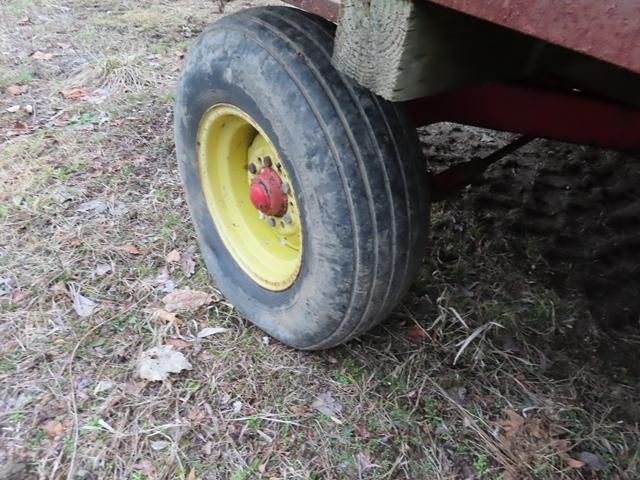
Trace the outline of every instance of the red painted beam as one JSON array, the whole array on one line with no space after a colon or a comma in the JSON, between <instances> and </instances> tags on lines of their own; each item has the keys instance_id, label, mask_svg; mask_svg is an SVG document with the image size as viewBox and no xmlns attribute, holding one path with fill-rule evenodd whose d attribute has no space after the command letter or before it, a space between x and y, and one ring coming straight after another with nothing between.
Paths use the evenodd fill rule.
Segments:
<instances>
[{"instance_id":1,"label":"red painted beam","mask_svg":"<svg viewBox=\"0 0 640 480\"><path fill-rule=\"evenodd\" d=\"M435 3L480 18L572 50L577 51L635 72L640 74L640 1L636 0L502 0L498 1L466 0L428 0Z\"/></svg>"},{"instance_id":2,"label":"red painted beam","mask_svg":"<svg viewBox=\"0 0 640 480\"><path fill-rule=\"evenodd\" d=\"M448 121L538 137L542 137L624 151L640 151L640 110L573 93L565 93L505 84L488 84L480 86L474 86L447 93L410 101L406 103L415 124L419 126L442 121Z\"/></svg>"}]
</instances>

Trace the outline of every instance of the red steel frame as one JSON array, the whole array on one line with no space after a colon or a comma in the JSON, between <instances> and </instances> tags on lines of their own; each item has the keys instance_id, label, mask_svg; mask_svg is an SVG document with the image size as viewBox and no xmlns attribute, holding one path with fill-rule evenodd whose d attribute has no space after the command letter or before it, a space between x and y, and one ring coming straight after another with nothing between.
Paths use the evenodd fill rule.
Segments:
<instances>
[{"instance_id":1,"label":"red steel frame","mask_svg":"<svg viewBox=\"0 0 640 480\"><path fill-rule=\"evenodd\" d=\"M414 100L406 103L415 124L420 125L446 121L524 134L530 136L552 138L580 144L590 145L624 151L640 151L640 110L585 96L513 85L496 83L469 87L446 93Z\"/></svg>"}]
</instances>

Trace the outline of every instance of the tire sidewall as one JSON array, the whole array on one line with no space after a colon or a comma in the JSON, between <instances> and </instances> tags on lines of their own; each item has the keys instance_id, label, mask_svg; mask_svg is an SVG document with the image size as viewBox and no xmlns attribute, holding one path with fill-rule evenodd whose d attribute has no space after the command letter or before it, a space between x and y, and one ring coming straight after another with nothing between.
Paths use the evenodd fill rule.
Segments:
<instances>
[{"instance_id":1,"label":"tire sidewall","mask_svg":"<svg viewBox=\"0 0 640 480\"><path fill-rule=\"evenodd\" d=\"M277 339L299 348L312 347L339 329L350 305L350 295L354 272L354 234L349 215L344 206L347 200L339 173L332 161L321 127L307 99L300 95L291 76L255 39L248 39L244 33L228 29L208 29L198 40L190 53L179 84L176 109L176 147L180 171L204 260L223 293L240 312ZM285 291L275 292L262 288L246 275L227 251L212 220L202 192L197 161L197 135L200 119L209 108L220 103L232 104L245 112L261 127L276 149L293 185L301 217L303 249L301 269L293 285Z\"/></svg>"}]
</instances>

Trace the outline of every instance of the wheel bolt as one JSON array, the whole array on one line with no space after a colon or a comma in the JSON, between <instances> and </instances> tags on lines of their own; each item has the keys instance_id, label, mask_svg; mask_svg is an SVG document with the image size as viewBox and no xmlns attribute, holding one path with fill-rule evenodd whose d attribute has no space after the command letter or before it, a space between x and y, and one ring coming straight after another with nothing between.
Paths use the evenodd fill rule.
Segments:
<instances>
[{"instance_id":1,"label":"wheel bolt","mask_svg":"<svg viewBox=\"0 0 640 480\"><path fill-rule=\"evenodd\" d=\"M292 219L290 215L289 214L285 214L283 218L283 219L286 224L290 224L292 223Z\"/></svg>"},{"instance_id":2,"label":"wheel bolt","mask_svg":"<svg viewBox=\"0 0 640 480\"><path fill-rule=\"evenodd\" d=\"M270 227L275 227L276 223L275 219L271 217L268 219L268 223Z\"/></svg>"},{"instance_id":3,"label":"wheel bolt","mask_svg":"<svg viewBox=\"0 0 640 480\"><path fill-rule=\"evenodd\" d=\"M272 161L270 157L265 155L263 164L267 167L271 167L272 163Z\"/></svg>"},{"instance_id":4,"label":"wheel bolt","mask_svg":"<svg viewBox=\"0 0 640 480\"><path fill-rule=\"evenodd\" d=\"M249 163L247 168L248 170L251 174L255 174L257 170L255 165L253 163Z\"/></svg>"}]
</instances>

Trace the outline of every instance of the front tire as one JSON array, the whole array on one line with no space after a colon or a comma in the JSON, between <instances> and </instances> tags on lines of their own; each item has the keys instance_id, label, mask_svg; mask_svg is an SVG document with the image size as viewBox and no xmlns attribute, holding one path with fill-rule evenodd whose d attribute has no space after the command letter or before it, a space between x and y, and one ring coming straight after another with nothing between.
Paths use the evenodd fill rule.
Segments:
<instances>
[{"instance_id":1,"label":"front tire","mask_svg":"<svg viewBox=\"0 0 640 480\"><path fill-rule=\"evenodd\" d=\"M416 134L400 107L383 100L341 75L330 62L335 27L323 20L289 7L260 7L227 16L206 29L189 52L177 91L176 118L176 148L180 171L204 260L222 292L246 318L286 345L306 350L333 347L373 327L397 305L416 275L425 249L429 218L426 167L421 164ZM260 246L288 245L277 230L271 240L263 224L257 225L248 210L243 183L253 179L238 172L253 163L254 138L260 136L262 144L269 145L286 173L287 191L299 220L299 257L290 252L292 270L285 282L269 284L271 253ZM226 141L215 128L210 139L202 134L205 119L222 106L229 106L250 125L240 135L229 135L229 146L203 148ZM284 226L277 213L261 214L255 210L255 218ZM259 243L242 241L252 234L252 224L262 236ZM214 184L221 175L228 175L235 187Z\"/></svg>"}]
</instances>

